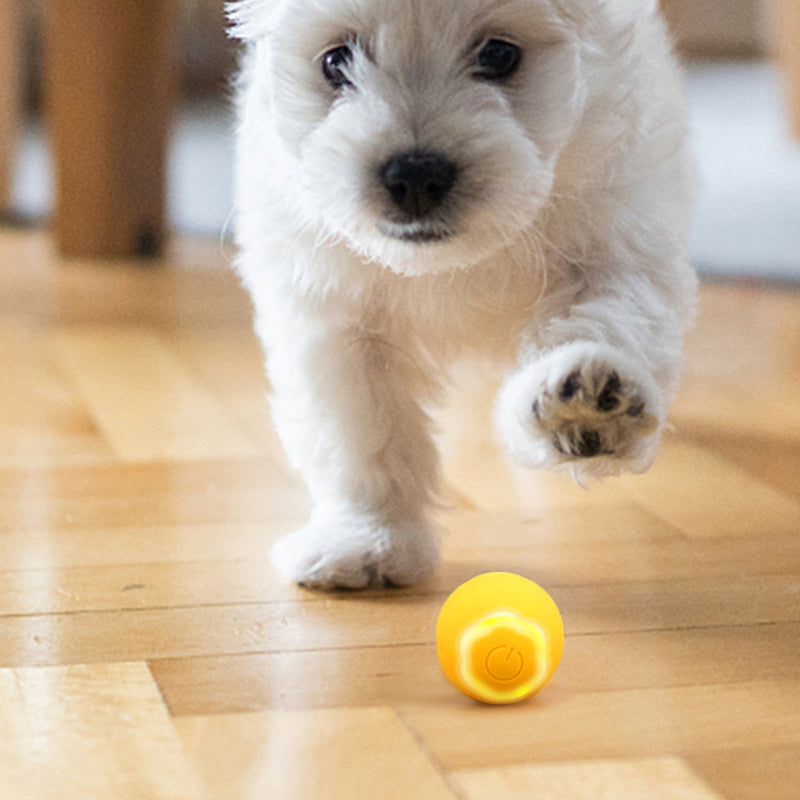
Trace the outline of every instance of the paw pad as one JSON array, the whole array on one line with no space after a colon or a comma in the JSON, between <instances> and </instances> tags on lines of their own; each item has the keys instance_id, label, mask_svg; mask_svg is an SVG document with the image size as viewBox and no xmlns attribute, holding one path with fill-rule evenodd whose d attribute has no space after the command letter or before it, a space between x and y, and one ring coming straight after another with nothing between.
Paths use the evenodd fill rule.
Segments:
<instances>
[{"instance_id":1,"label":"paw pad","mask_svg":"<svg viewBox=\"0 0 800 800\"><path fill-rule=\"evenodd\" d=\"M567 402L573 398L579 392L582 387L581 377L579 372L575 371L568 376L559 393L559 399L564 402Z\"/></svg>"},{"instance_id":2,"label":"paw pad","mask_svg":"<svg viewBox=\"0 0 800 800\"><path fill-rule=\"evenodd\" d=\"M557 451L563 455L568 455L583 458L592 458L604 454L609 454L604 448L603 439L598 430L576 428L555 433L553 437L553 445Z\"/></svg>"},{"instance_id":3,"label":"paw pad","mask_svg":"<svg viewBox=\"0 0 800 800\"><path fill-rule=\"evenodd\" d=\"M537 467L565 468L578 478L616 474L625 470L642 471L649 466L658 443L658 430L665 413L659 388L640 365L612 347L593 342L576 342L555 349L510 376L502 389L496 412L496 421L509 446L509 455L524 464Z\"/></svg>"},{"instance_id":4,"label":"paw pad","mask_svg":"<svg viewBox=\"0 0 800 800\"><path fill-rule=\"evenodd\" d=\"M618 408L621 402L620 398L622 391L622 384L617 372L612 372L609 377L605 385L598 396L596 406L600 412L608 413Z\"/></svg>"},{"instance_id":5,"label":"paw pad","mask_svg":"<svg viewBox=\"0 0 800 800\"><path fill-rule=\"evenodd\" d=\"M584 457L593 457L601 453L602 447L602 440L600 434L594 430L583 430L580 434L577 444L577 455Z\"/></svg>"},{"instance_id":6,"label":"paw pad","mask_svg":"<svg viewBox=\"0 0 800 800\"><path fill-rule=\"evenodd\" d=\"M638 390L622 378L617 370L605 365L595 365L572 370L557 383L551 393L545 392L532 403L532 411L540 426L550 431L552 445L559 454L574 459L591 459L600 456L614 456L625 450L634 436L645 433L653 427L654 420L646 411L646 405Z\"/></svg>"}]
</instances>

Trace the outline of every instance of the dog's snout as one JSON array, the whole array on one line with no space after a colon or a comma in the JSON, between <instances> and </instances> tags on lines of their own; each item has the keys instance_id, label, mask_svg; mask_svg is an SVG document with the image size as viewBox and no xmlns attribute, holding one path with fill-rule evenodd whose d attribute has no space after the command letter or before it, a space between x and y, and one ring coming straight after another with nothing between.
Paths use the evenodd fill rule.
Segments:
<instances>
[{"instance_id":1,"label":"dog's snout","mask_svg":"<svg viewBox=\"0 0 800 800\"><path fill-rule=\"evenodd\" d=\"M456 182L458 169L454 163L440 153L413 151L392 156L380 167L379 176L393 204L411 219L421 219L441 205Z\"/></svg>"}]
</instances>

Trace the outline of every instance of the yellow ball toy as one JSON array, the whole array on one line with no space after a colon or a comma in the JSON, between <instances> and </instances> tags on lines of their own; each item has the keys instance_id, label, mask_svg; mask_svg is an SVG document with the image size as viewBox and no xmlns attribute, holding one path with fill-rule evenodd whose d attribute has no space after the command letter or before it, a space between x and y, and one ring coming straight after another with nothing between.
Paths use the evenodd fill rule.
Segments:
<instances>
[{"instance_id":1,"label":"yellow ball toy","mask_svg":"<svg viewBox=\"0 0 800 800\"><path fill-rule=\"evenodd\" d=\"M556 603L544 589L532 581L512 573L496 572L479 575L459 586L447 599L441 609L436 626L437 655L441 666L448 679L465 694L481 702L492 704L508 704L522 701L540 690L555 672L562 655L564 643L563 621Z\"/></svg>"}]
</instances>

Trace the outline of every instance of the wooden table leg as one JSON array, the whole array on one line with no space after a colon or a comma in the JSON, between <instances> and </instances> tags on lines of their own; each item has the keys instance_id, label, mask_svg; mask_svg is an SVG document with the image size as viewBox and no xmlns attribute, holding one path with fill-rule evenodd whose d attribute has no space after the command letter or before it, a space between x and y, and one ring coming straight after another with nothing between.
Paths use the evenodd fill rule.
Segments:
<instances>
[{"instance_id":1,"label":"wooden table leg","mask_svg":"<svg viewBox=\"0 0 800 800\"><path fill-rule=\"evenodd\" d=\"M53 149L56 187L54 221L57 244L64 255L91 257L117 257L158 254L165 237L165 164L170 112L174 95L174 42L176 2L172 0L139 0L127 2L104 0L47 0L45 7L45 97L49 131Z\"/></svg>"},{"instance_id":2,"label":"wooden table leg","mask_svg":"<svg viewBox=\"0 0 800 800\"><path fill-rule=\"evenodd\" d=\"M800 141L800 2L796 0L778 0L774 5L775 25L777 36L778 54L787 88L788 108L792 133Z\"/></svg>"},{"instance_id":3,"label":"wooden table leg","mask_svg":"<svg viewBox=\"0 0 800 800\"><path fill-rule=\"evenodd\" d=\"M12 174L19 128L21 96L20 87L20 68L22 52L20 8L16 0L7 1L0 3L0 110L0 190L0 211L10 211Z\"/></svg>"}]
</instances>

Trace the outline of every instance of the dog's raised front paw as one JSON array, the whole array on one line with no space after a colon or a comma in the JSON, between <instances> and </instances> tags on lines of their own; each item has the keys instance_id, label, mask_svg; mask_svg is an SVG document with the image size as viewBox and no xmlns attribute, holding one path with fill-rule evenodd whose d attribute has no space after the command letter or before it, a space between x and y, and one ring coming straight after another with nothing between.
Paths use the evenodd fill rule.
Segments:
<instances>
[{"instance_id":1,"label":"dog's raised front paw","mask_svg":"<svg viewBox=\"0 0 800 800\"><path fill-rule=\"evenodd\" d=\"M279 540L272 549L271 561L286 578L309 588L331 590L340 588L357 589L412 585L428 575L439 564L439 548L434 530L424 522L402 522L389 525L378 522L369 516L353 515L333 515L323 517L317 513L307 526Z\"/></svg>"},{"instance_id":2,"label":"dog's raised front paw","mask_svg":"<svg viewBox=\"0 0 800 800\"><path fill-rule=\"evenodd\" d=\"M588 342L569 345L557 349L511 376L503 386L497 407L496 422L511 456L530 467L568 466L577 478L615 474L624 471L643 471L650 466L658 441L658 433L664 412L663 403L651 379L643 374L621 353L607 346Z\"/></svg>"}]
</instances>

